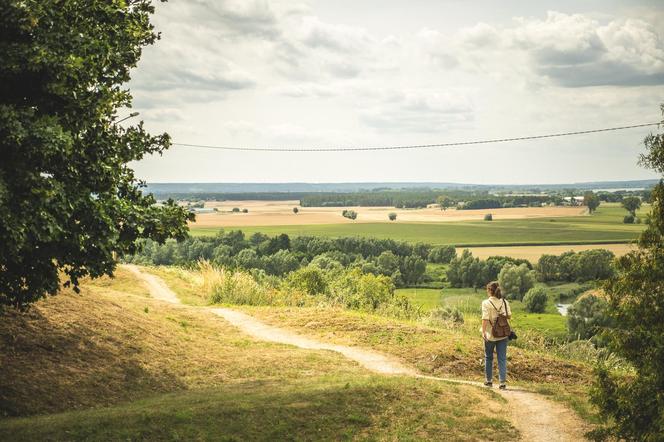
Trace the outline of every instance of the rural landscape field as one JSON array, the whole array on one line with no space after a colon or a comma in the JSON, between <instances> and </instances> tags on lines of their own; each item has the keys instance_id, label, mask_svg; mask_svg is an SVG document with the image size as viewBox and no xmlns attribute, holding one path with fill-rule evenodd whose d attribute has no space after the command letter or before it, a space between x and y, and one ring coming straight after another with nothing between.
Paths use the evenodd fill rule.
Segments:
<instances>
[{"instance_id":1,"label":"rural landscape field","mask_svg":"<svg viewBox=\"0 0 664 442\"><path fill-rule=\"evenodd\" d=\"M664 442L664 9L656 0L497 2L300 1L252 0L114 0L102 2L6 0L0 14L0 441L385 441Z\"/></svg>"}]
</instances>

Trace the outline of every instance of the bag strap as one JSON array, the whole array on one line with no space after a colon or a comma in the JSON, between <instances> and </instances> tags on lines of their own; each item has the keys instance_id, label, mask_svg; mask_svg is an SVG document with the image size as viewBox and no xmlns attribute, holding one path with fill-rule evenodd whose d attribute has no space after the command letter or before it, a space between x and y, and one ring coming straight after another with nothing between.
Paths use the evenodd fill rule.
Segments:
<instances>
[{"instance_id":1,"label":"bag strap","mask_svg":"<svg viewBox=\"0 0 664 442\"><path fill-rule=\"evenodd\" d=\"M488 299L488 300L492 306L493 306L496 311L496 312L500 314L500 310L496 307L490 299ZM503 298L503 302L504 304L504 300ZM506 312L505 313L506 315Z\"/></svg>"}]
</instances>

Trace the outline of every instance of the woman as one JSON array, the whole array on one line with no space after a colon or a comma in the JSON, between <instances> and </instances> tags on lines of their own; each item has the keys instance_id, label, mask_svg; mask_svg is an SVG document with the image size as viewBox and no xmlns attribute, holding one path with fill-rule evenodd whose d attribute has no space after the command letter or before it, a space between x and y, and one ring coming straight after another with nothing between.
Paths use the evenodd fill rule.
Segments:
<instances>
[{"instance_id":1,"label":"woman","mask_svg":"<svg viewBox=\"0 0 664 442\"><path fill-rule=\"evenodd\" d=\"M493 357L494 349L496 350L498 361L500 389L506 389L507 359L507 352L508 336L502 336L503 332L498 336L493 336L493 329L500 315L504 316L507 320L511 319L511 310L509 305L502 295L501 290L497 281L493 281L486 286L488 298L482 302L482 325L481 330L484 341L485 355L485 371L486 379L485 386L492 387L493 369Z\"/></svg>"}]
</instances>

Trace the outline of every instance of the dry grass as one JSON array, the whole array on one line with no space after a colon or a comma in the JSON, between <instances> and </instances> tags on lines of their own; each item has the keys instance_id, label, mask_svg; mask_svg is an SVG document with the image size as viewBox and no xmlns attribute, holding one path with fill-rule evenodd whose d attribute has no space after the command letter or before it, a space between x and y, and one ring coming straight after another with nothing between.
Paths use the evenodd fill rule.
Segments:
<instances>
[{"instance_id":1,"label":"dry grass","mask_svg":"<svg viewBox=\"0 0 664 442\"><path fill-rule=\"evenodd\" d=\"M571 250L576 252L595 249L604 249L612 251L617 256L622 256L635 249L632 244L594 244L592 245L559 245L537 246L514 246L492 247L471 247L467 248L472 252L473 256L483 259L493 256L509 256L515 258L526 259L534 263L538 261L543 254L548 254L559 255ZM465 248L459 248L456 252L460 254Z\"/></svg>"},{"instance_id":2,"label":"dry grass","mask_svg":"<svg viewBox=\"0 0 664 442\"><path fill-rule=\"evenodd\" d=\"M290 379L320 375L329 372L329 367L334 367L337 373L358 373L356 366L334 353L297 351L279 345L253 341L214 315L185 307L173 307L151 299L119 294L114 290L107 295L85 288L80 296L67 291L40 302L25 315L9 310L0 319L0 365L3 374L0 378L0 415L25 415L106 405L135 399L156 393L217 386L260 379L264 381Z\"/></svg>"},{"instance_id":3,"label":"dry grass","mask_svg":"<svg viewBox=\"0 0 664 442\"><path fill-rule=\"evenodd\" d=\"M67 291L38 303L27 313L5 311L0 319L0 415L25 416L17 418L0 418L0 440L336 440L340 439L421 440L513 440L519 435L505 418L505 403L497 394L472 387L412 378L374 376L336 353L299 349L250 339L216 316L195 307L173 306L147 297L131 274L120 271L116 280L91 282L79 295ZM126 294L121 291L129 288L137 294Z\"/></svg>"},{"instance_id":4,"label":"dry grass","mask_svg":"<svg viewBox=\"0 0 664 442\"><path fill-rule=\"evenodd\" d=\"M478 332L477 337L467 328L436 328L368 314L337 309L309 308L245 307L245 311L268 323L317 337L328 342L368 347L396 356L406 363L415 366L424 373L444 377L451 376L474 380L483 380L483 346ZM511 381L560 383L574 385L585 385L590 379L590 368L583 364L565 360L549 355L521 349L511 346L509 352L509 376Z\"/></svg>"}]
</instances>

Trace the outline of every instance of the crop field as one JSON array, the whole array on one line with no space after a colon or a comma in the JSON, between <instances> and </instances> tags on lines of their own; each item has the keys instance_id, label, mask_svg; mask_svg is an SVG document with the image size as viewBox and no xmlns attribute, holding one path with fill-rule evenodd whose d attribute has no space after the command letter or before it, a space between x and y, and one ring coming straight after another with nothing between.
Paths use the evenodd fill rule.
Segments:
<instances>
[{"instance_id":1,"label":"crop field","mask_svg":"<svg viewBox=\"0 0 664 442\"><path fill-rule=\"evenodd\" d=\"M482 221L486 213L491 213L494 220L581 216L586 213L586 207L542 207L463 210L431 208L415 209L399 209L392 207L301 207L298 200L287 200L283 201L226 201L205 203L205 208L214 208L218 212L197 214L197 222L192 225L193 228L262 226L292 226L330 224L349 225L367 223L417 223L421 222L434 223L462 221ZM353 221L343 217L340 212L345 209L355 210L358 214L357 220ZM391 213L397 213L397 221L391 222L387 216ZM297 215L292 211L295 207L299 208ZM232 212L233 208L240 209L240 212ZM243 213L241 209L246 209L248 213Z\"/></svg>"},{"instance_id":2,"label":"crop field","mask_svg":"<svg viewBox=\"0 0 664 442\"><path fill-rule=\"evenodd\" d=\"M565 244L591 244L626 243L635 240L644 228L643 224L623 224L622 220L627 211L618 206L608 204L599 208L593 215L585 216L551 217L523 219L495 219L491 222L483 221L463 221L431 223L361 223L296 225L256 226L238 225L224 229L241 229L247 234L258 232L274 235L285 233L292 236L309 235L331 237L356 236L372 237L435 244L451 244L457 246L474 246L507 245L519 246ZM191 233L195 236L214 235L220 228L204 227L194 224ZM648 208L644 207L637 215L644 217Z\"/></svg>"}]
</instances>

